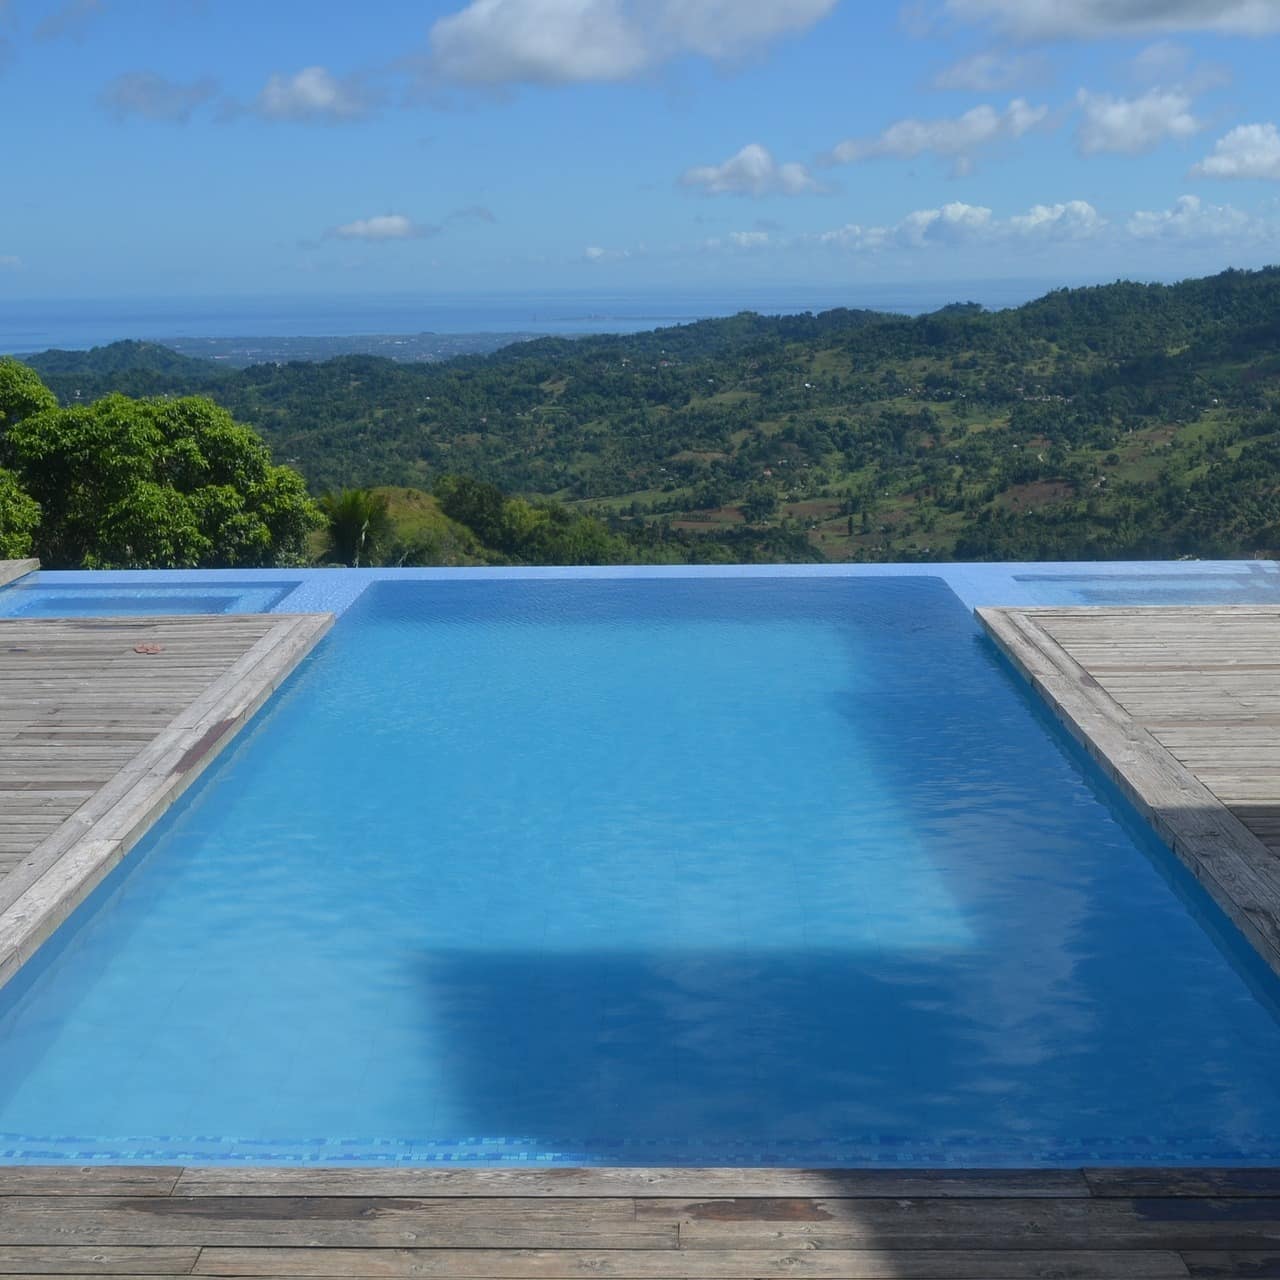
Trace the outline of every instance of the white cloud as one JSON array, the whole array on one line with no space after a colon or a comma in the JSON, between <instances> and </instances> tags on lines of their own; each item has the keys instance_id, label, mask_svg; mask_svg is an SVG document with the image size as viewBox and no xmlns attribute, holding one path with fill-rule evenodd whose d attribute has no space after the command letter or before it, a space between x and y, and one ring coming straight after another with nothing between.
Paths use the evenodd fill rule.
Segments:
<instances>
[{"instance_id":1,"label":"white cloud","mask_svg":"<svg viewBox=\"0 0 1280 1280\"><path fill-rule=\"evenodd\" d=\"M440 228L417 225L404 214L386 214L356 220L334 228L330 234L340 239L380 242L420 238L435 233Z\"/></svg>"},{"instance_id":2,"label":"white cloud","mask_svg":"<svg viewBox=\"0 0 1280 1280\"><path fill-rule=\"evenodd\" d=\"M841 227L821 233L816 238L822 244L850 250L873 250L883 248L891 244L893 240L893 229L885 226L867 226L855 223L848 223Z\"/></svg>"},{"instance_id":3,"label":"white cloud","mask_svg":"<svg viewBox=\"0 0 1280 1280\"><path fill-rule=\"evenodd\" d=\"M937 209L916 211L909 214L898 227L899 238L909 245L920 246L939 241L955 243L982 237L989 233L993 225L993 214L990 208L959 202L951 202Z\"/></svg>"},{"instance_id":4,"label":"white cloud","mask_svg":"<svg viewBox=\"0 0 1280 1280\"><path fill-rule=\"evenodd\" d=\"M273 74L255 102L255 110L261 115L270 119L303 122L333 123L357 118L366 114L369 105L364 95L349 81L339 80L322 66L310 66L292 75Z\"/></svg>"},{"instance_id":5,"label":"white cloud","mask_svg":"<svg viewBox=\"0 0 1280 1280\"><path fill-rule=\"evenodd\" d=\"M498 220L489 208L478 204L450 211L439 223L418 223L406 215L393 213L358 219L327 231L324 238L378 242L431 238L457 223L473 223L494 224Z\"/></svg>"},{"instance_id":6,"label":"white cloud","mask_svg":"<svg viewBox=\"0 0 1280 1280\"><path fill-rule=\"evenodd\" d=\"M768 195L785 195L790 196L819 193L823 189L803 164L793 162L778 164L766 147L753 143L744 147L735 155L720 165L694 167L686 171L680 178L681 185L699 190L706 195L732 195L762 197Z\"/></svg>"},{"instance_id":7,"label":"white cloud","mask_svg":"<svg viewBox=\"0 0 1280 1280\"><path fill-rule=\"evenodd\" d=\"M15 270L21 267L21 259L15 255L0 255L0 270Z\"/></svg>"},{"instance_id":8,"label":"white cloud","mask_svg":"<svg viewBox=\"0 0 1280 1280\"><path fill-rule=\"evenodd\" d=\"M892 226L852 224L818 235L819 243L855 251L875 251L887 249L922 249L934 246L976 244L993 245L1010 242L1080 240L1096 237L1107 224L1092 205L1079 200L1052 205L1037 205L1023 215L997 220L990 208L955 201L937 208L914 211Z\"/></svg>"},{"instance_id":9,"label":"white cloud","mask_svg":"<svg viewBox=\"0 0 1280 1280\"><path fill-rule=\"evenodd\" d=\"M196 109L210 101L218 91L215 82L207 78L187 84L171 81L152 71L135 71L117 76L106 85L99 96L99 104L111 114L120 119L135 116L158 122L185 123Z\"/></svg>"},{"instance_id":10,"label":"white cloud","mask_svg":"<svg viewBox=\"0 0 1280 1280\"><path fill-rule=\"evenodd\" d=\"M1094 238L1106 224L1105 220L1091 204L1080 199L1051 205L1035 205L1027 214L1014 216L1009 219L1009 227L1020 235L1050 237L1055 239L1078 240Z\"/></svg>"},{"instance_id":11,"label":"white cloud","mask_svg":"<svg viewBox=\"0 0 1280 1280\"><path fill-rule=\"evenodd\" d=\"M884 156L911 158L926 154L952 159L962 172L967 169L976 150L1000 141L1019 138L1048 119L1048 107L1034 107L1019 97L1002 112L988 104L977 106L958 117L927 120L908 118L892 124L877 137L868 139L849 139L838 144L827 157L832 163L848 163Z\"/></svg>"},{"instance_id":12,"label":"white cloud","mask_svg":"<svg viewBox=\"0 0 1280 1280\"><path fill-rule=\"evenodd\" d=\"M994 93L1009 90L1033 80L1043 80L1048 72L1043 58L1032 55L986 51L973 54L952 64L936 74L930 86L937 90L954 90L981 93Z\"/></svg>"},{"instance_id":13,"label":"white cloud","mask_svg":"<svg viewBox=\"0 0 1280 1280\"><path fill-rule=\"evenodd\" d=\"M728 237L730 243L733 247L741 249L755 249L767 247L771 242L769 233L765 231L736 231L730 233Z\"/></svg>"},{"instance_id":14,"label":"white cloud","mask_svg":"<svg viewBox=\"0 0 1280 1280\"><path fill-rule=\"evenodd\" d=\"M938 243L953 244L985 238L994 228L992 209L954 201L939 208L914 211L893 226L868 226L852 224L818 235L821 243L854 250L876 250L886 248L921 248Z\"/></svg>"},{"instance_id":15,"label":"white cloud","mask_svg":"<svg viewBox=\"0 0 1280 1280\"><path fill-rule=\"evenodd\" d=\"M548 84L621 81L634 78L677 56L692 54L719 61L744 56L781 37L806 30L833 11L837 0L646 0L473 0L462 10L438 20L430 30L430 70L444 79L469 85Z\"/></svg>"},{"instance_id":16,"label":"white cloud","mask_svg":"<svg viewBox=\"0 0 1280 1280\"><path fill-rule=\"evenodd\" d=\"M647 66L648 56L617 0L474 0L463 12L438 20L430 32L434 68L451 80L472 84L535 83L544 84L625 80L640 73Z\"/></svg>"},{"instance_id":17,"label":"white cloud","mask_svg":"<svg viewBox=\"0 0 1280 1280\"><path fill-rule=\"evenodd\" d=\"M1162 246L1190 251L1201 249L1219 254L1228 246L1241 251L1275 244L1280 227L1273 215L1259 216L1228 205L1207 204L1194 195L1185 195L1163 210L1139 210L1112 223L1087 201L1077 200L1033 205L1027 212L998 218L989 207L959 202L913 211L891 225L852 223L815 235L803 235L786 242L771 241L771 247L821 246L858 255L938 253L973 254L989 264L1043 253L1055 261L1067 261L1066 254L1079 254L1087 243L1090 260L1114 262L1126 270L1144 254L1158 253Z\"/></svg>"},{"instance_id":18,"label":"white cloud","mask_svg":"<svg viewBox=\"0 0 1280 1280\"><path fill-rule=\"evenodd\" d=\"M1192 173L1197 176L1238 179L1243 178L1280 180L1280 131L1273 122L1238 126L1217 141L1211 154L1192 168Z\"/></svg>"},{"instance_id":19,"label":"white cloud","mask_svg":"<svg viewBox=\"0 0 1280 1280\"><path fill-rule=\"evenodd\" d=\"M1095 94L1083 89L1076 96L1082 115L1077 137L1077 145L1082 154L1115 153L1134 155L1151 151L1166 140L1183 141L1200 131L1202 124L1190 111L1191 99L1187 94L1173 90L1154 89L1134 99L1117 98L1109 94Z\"/></svg>"},{"instance_id":20,"label":"white cloud","mask_svg":"<svg viewBox=\"0 0 1280 1280\"><path fill-rule=\"evenodd\" d=\"M627 259L631 257L631 251L624 249L610 249L598 246L590 246L583 250L583 258L591 263L600 263Z\"/></svg>"},{"instance_id":21,"label":"white cloud","mask_svg":"<svg viewBox=\"0 0 1280 1280\"><path fill-rule=\"evenodd\" d=\"M1227 205L1218 206L1205 204L1196 196L1184 195L1176 200L1172 208L1161 211L1138 211L1128 220L1127 229L1132 236L1140 240L1211 241L1246 239L1253 238L1263 233L1263 225L1247 213Z\"/></svg>"},{"instance_id":22,"label":"white cloud","mask_svg":"<svg viewBox=\"0 0 1280 1280\"><path fill-rule=\"evenodd\" d=\"M958 19L989 24L1000 32L1020 39L1091 38L1140 35L1146 33L1211 32L1234 35L1261 35L1280 31L1280 0L945 0L946 11Z\"/></svg>"},{"instance_id":23,"label":"white cloud","mask_svg":"<svg viewBox=\"0 0 1280 1280\"><path fill-rule=\"evenodd\" d=\"M781 37L806 31L833 12L840 0L660 0L657 9L656 38L655 46L660 56L690 52L718 60L741 57ZM649 12L644 6L638 4L633 7L637 14Z\"/></svg>"}]
</instances>

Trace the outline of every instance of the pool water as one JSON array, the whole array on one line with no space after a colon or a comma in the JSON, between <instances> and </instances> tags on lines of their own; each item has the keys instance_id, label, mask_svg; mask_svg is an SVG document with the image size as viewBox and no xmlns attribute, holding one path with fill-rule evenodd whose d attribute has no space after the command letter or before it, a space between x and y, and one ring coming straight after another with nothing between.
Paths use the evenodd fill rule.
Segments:
<instances>
[{"instance_id":1,"label":"pool water","mask_svg":"<svg viewBox=\"0 0 1280 1280\"><path fill-rule=\"evenodd\" d=\"M4 1159L760 1165L1253 1163L1280 1158L1278 985L1178 866L1044 717L943 581L899 578L374 583L267 711L0 998L0 1150Z\"/></svg>"},{"instance_id":2,"label":"pool water","mask_svg":"<svg viewBox=\"0 0 1280 1280\"><path fill-rule=\"evenodd\" d=\"M81 617L183 615L268 612L297 585L291 582L257 582L128 587L117 583L103 586L49 583L47 574L36 573L0 591L0 617L61 618Z\"/></svg>"},{"instance_id":3,"label":"pool water","mask_svg":"<svg viewBox=\"0 0 1280 1280\"><path fill-rule=\"evenodd\" d=\"M1175 605L1280 605L1280 573L1271 565L1247 561L1233 572L1199 571L1194 563L1176 565L1176 572L1151 573L1140 570L1125 572L1112 567L1106 575L1099 575L1096 567L1086 572L1015 572L1012 579L1027 591L1034 603L1047 605L1146 606Z\"/></svg>"}]
</instances>

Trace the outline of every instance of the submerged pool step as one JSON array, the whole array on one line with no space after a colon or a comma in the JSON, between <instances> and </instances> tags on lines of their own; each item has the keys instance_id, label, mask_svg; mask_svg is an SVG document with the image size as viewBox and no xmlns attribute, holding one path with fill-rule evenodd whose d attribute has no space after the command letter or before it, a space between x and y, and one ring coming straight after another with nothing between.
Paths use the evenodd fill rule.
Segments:
<instances>
[{"instance_id":1,"label":"submerged pool step","mask_svg":"<svg viewBox=\"0 0 1280 1280\"><path fill-rule=\"evenodd\" d=\"M1180 607L979 609L977 615L994 641L1193 873L1274 972L1280 974L1280 662L1280 606Z\"/></svg>"},{"instance_id":2,"label":"submerged pool step","mask_svg":"<svg viewBox=\"0 0 1280 1280\"><path fill-rule=\"evenodd\" d=\"M5 983L223 748L333 624L332 614L303 614L64 620L0 619L0 986Z\"/></svg>"}]
</instances>

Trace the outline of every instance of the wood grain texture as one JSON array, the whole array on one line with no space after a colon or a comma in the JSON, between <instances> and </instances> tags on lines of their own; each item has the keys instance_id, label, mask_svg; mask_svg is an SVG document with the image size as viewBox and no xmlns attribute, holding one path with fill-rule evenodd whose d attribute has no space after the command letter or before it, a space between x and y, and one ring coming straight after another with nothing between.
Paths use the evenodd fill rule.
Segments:
<instances>
[{"instance_id":1,"label":"wood grain texture","mask_svg":"<svg viewBox=\"0 0 1280 1280\"><path fill-rule=\"evenodd\" d=\"M42 1247L34 1248L0 1245L0 1275L21 1274L59 1275L66 1274L86 1274L98 1276L148 1276L172 1274L189 1274L196 1264L200 1250L194 1246L171 1248L149 1246L116 1248L99 1246Z\"/></svg>"},{"instance_id":2,"label":"wood grain texture","mask_svg":"<svg viewBox=\"0 0 1280 1280\"><path fill-rule=\"evenodd\" d=\"M824 1250L765 1252L725 1250L713 1253L471 1250L465 1251L387 1250L374 1255L347 1250L235 1250L216 1248L203 1251L193 1274L205 1276L302 1277L465 1277L469 1280L565 1280L578 1277L607 1277L613 1280L761 1280L795 1276L834 1280L1025 1280L1032 1277L1056 1280L1162 1280L1189 1275L1177 1254L1157 1252L1110 1253L1097 1250L1082 1254L944 1251Z\"/></svg>"},{"instance_id":3,"label":"wood grain texture","mask_svg":"<svg viewBox=\"0 0 1280 1280\"><path fill-rule=\"evenodd\" d=\"M203 1168L89 1167L0 1169L0 1276L457 1277L473 1280L568 1280L573 1277L710 1280L811 1276L821 1280L1022 1280L1280 1276L1280 1169L897 1170L675 1169Z\"/></svg>"}]
</instances>

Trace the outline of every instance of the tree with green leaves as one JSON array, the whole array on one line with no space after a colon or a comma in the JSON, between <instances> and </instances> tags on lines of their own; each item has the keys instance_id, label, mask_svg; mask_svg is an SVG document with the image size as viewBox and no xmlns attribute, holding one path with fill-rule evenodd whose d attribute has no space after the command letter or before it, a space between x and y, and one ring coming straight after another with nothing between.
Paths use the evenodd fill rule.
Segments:
<instances>
[{"instance_id":1,"label":"tree with green leaves","mask_svg":"<svg viewBox=\"0 0 1280 1280\"><path fill-rule=\"evenodd\" d=\"M751 486L741 504L741 509L744 519L749 523L758 523L766 521L776 514L779 504L779 500L776 490L771 486L760 483Z\"/></svg>"},{"instance_id":2,"label":"tree with green leaves","mask_svg":"<svg viewBox=\"0 0 1280 1280\"><path fill-rule=\"evenodd\" d=\"M43 383L35 371L26 365L10 357L0 357L0 435L7 431L11 425L36 413L58 408L58 398Z\"/></svg>"},{"instance_id":3,"label":"tree with green leaves","mask_svg":"<svg viewBox=\"0 0 1280 1280\"><path fill-rule=\"evenodd\" d=\"M204 398L136 400L113 394L91 404L63 409L28 378L5 366L0 369L0 410L5 416L0 458L42 510L33 538L35 552L49 568L264 567L300 562L304 554L306 535L323 520L297 472L273 464L267 447L250 428L236 423L226 411Z\"/></svg>"},{"instance_id":4,"label":"tree with green leaves","mask_svg":"<svg viewBox=\"0 0 1280 1280\"><path fill-rule=\"evenodd\" d=\"M34 534L39 522L40 507L21 487L12 472L0 468L0 559L24 558L32 554Z\"/></svg>"},{"instance_id":5,"label":"tree with green leaves","mask_svg":"<svg viewBox=\"0 0 1280 1280\"><path fill-rule=\"evenodd\" d=\"M363 489L350 489L324 495L320 500L320 508L328 524L327 560L352 567L375 564L382 553L391 546L395 533L387 496Z\"/></svg>"}]
</instances>

